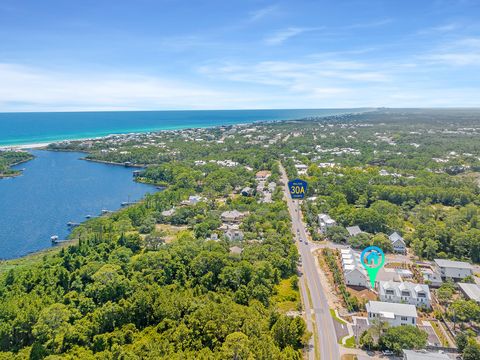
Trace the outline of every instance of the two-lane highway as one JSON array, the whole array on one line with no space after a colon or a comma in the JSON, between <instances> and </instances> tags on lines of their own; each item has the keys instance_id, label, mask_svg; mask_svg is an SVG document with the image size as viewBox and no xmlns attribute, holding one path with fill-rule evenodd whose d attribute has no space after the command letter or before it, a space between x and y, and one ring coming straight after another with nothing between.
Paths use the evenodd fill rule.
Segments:
<instances>
[{"instance_id":1,"label":"two-lane highway","mask_svg":"<svg viewBox=\"0 0 480 360\"><path fill-rule=\"evenodd\" d=\"M321 360L339 360L340 356L335 331L333 320L330 314L328 303L317 272L315 261L308 244L306 230L300 215L300 210L291 198L288 186L288 179L284 168L280 164L285 195L289 211L292 221L292 227L297 239L297 243L303 268L303 272L310 294L310 298L303 296L305 304L306 313L311 312L315 319L315 331L319 347L318 351ZM312 351L310 351L309 359L312 355ZM306 317L308 322L310 317ZM309 305L310 299L312 303Z\"/></svg>"}]
</instances>

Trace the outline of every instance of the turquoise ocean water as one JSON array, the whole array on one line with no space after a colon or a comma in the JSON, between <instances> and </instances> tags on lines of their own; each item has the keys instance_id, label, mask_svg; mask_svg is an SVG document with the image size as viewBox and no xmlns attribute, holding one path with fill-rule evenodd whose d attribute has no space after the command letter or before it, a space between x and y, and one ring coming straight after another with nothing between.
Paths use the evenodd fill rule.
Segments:
<instances>
[{"instance_id":1,"label":"turquoise ocean water","mask_svg":"<svg viewBox=\"0 0 480 360\"><path fill-rule=\"evenodd\" d=\"M159 130L189 128L246 123L261 121L287 120L336 115L355 112L366 111L367 109L298 109L294 110L226 110L204 111L146 111L112 112L83 112L17 113L0 113L0 145L10 145L39 143L70 139L78 139L103 136L113 134Z\"/></svg>"}]
</instances>

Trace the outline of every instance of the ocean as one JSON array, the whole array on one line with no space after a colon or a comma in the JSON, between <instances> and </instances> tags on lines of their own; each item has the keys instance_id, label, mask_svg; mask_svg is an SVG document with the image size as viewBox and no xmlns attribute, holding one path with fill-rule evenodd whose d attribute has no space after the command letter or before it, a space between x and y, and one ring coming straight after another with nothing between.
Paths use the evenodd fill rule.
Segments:
<instances>
[{"instance_id":1,"label":"ocean","mask_svg":"<svg viewBox=\"0 0 480 360\"><path fill-rule=\"evenodd\" d=\"M92 112L55 112L33 113L0 113L0 146L44 143L62 140L98 137L114 134L160 130L205 127L234 124L249 123L260 121L289 120L311 117L319 117L365 111L369 109L297 109L295 110L226 110L204 111L134 111Z\"/></svg>"}]
</instances>

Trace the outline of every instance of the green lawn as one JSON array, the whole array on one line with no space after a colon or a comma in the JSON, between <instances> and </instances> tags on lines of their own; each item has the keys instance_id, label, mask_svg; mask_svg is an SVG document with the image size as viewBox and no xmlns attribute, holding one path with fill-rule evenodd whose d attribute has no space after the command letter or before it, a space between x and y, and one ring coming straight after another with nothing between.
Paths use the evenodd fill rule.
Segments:
<instances>
[{"instance_id":1,"label":"green lawn","mask_svg":"<svg viewBox=\"0 0 480 360\"><path fill-rule=\"evenodd\" d=\"M345 343L345 347L350 348L355 348L355 338L352 334L352 336L346 339Z\"/></svg>"},{"instance_id":2,"label":"green lawn","mask_svg":"<svg viewBox=\"0 0 480 360\"><path fill-rule=\"evenodd\" d=\"M333 319L342 324L346 324L346 322L337 316L334 309L330 309L330 313Z\"/></svg>"}]
</instances>

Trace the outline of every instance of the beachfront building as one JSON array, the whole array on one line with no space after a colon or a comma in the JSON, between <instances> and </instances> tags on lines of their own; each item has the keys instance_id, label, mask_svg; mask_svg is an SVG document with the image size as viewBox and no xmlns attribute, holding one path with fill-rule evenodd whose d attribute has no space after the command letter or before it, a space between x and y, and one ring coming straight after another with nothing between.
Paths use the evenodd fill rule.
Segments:
<instances>
[{"instance_id":1,"label":"beachfront building","mask_svg":"<svg viewBox=\"0 0 480 360\"><path fill-rule=\"evenodd\" d=\"M394 252L401 253L403 254L406 253L406 244L402 236L400 235L396 232L394 232L389 236L389 240L391 241Z\"/></svg>"},{"instance_id":2,"label":"beachfront building","mask_svg":"<svg viewBox=\"0 0 480 360\"><path fill-rule=\"evenodd\" d=\"M424 307L428 309L431 307L431 294L428 285L421 284L417 284L410 282L380 281L378 285L379 298L382 302L401 303L410 304L419 307Z\"/></svg>"},{"instance_id":3,"label":"beachfront building","mask_svg":"<svg viewBox=\"0 0 480 360\"><path fill-rule=\"evenodd\" d=\"M336 221L332 219L329 215L323 213L318 215L318 222L321 234L322 233L326 233L327 229L336 225Z\"/></svg>"},{"instance_id":4,"label":"beachfront building","mask_svg":"<svg viewBox=\"0 0 480 360\"><path fill-rule=\"evenodd\" d=\"M360 261L360 254L356 253L351 249L341 249L342 264L342 268L346 285L370 288L370 283L367 272L363 266Z\"/></svg>"},{"instance_id":5,"label":"beachfront building","mask_svg":"<svg viewBox=\"0 0 480 360\"><path fill-rule=\"evenodd\" d=\"M366 304L366 308L368 316L368 322L370 323L375 320L387 322L390 326L411 325L416 326L418 316L415 305L374 301L370 301Z\"/></svg>"},{"instance_id":6,"label":"beachfront building","mask_svg":"<svg viewBox=\"0 0 480 360\"><path fill-rule=\"evenodd\" d=\"M443 259L434 259L434 263L436 268L443 280L450 279L456 281L462 280L469 276L473 276L473 268L471 264L464 262L458 261L454 261Z\"/></svg>"}]
</instances>

